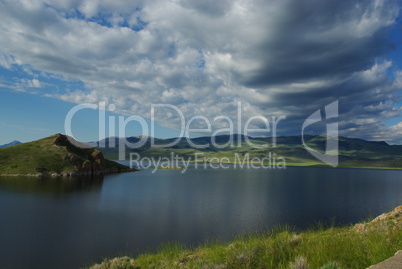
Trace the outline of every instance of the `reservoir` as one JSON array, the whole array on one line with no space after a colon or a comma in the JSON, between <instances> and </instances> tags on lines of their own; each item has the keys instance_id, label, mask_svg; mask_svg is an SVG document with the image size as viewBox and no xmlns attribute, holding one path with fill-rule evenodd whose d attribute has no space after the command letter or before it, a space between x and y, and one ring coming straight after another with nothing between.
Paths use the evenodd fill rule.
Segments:
<instances>
[{"instance_id":1,"label":"reservoir","mask_svg":"<svg viewBox=\"0 0 402 269\"><path fill-rule=\"evenodd\" d=\"M197 169L191 167L184 173L180 170L158 169L154 174L152 169L145 169L138 172L108 175L104 177L86 178L54 178L0 177L0 268L79 268L101 262L102 258L153 252L162 244L177 241L192 248L214 239L229 241L238 235L262 231L285 224L301 229L313 226L320 222L338 225L352 224L389 211L402 203L402 171L396 170L356 169L307 167L288 167L284 169Z\"/></svg>"}]
</instances>

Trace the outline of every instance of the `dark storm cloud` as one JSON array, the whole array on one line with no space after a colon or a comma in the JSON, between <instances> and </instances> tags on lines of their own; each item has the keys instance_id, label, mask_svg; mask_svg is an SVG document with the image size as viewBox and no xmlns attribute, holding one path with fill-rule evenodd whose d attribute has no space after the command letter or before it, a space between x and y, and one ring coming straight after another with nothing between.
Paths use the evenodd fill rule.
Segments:
<instances>
[{"instance_id":1,"label":"dark storm cloud","mask_svg":"<svg viewBox=\"0 0 402 269\"><path fill-rule=\"evenodd\" d=\"M339 100L341 134L378 139L389 139L395 141L402 130L402 124L387 129L382 121L399 115L400 109L398 105L402 71L391 72L393 59L386 59L393 46L389 34L390 29L395 26L400 8L397 1L303 0L268 1L250 0L224 1L128 1L101 0L97 1L12 1L0 0L2 24L0 28L0 65L11 70L13 64L28 65L34 69L82 81L87 90L74 89L61 94L55 91L51 96L78 103L105 100L116 105L116 113L149 116L151 103L168 103L176 105L189 118L200 114L210 119L223 114L236 120L238 101L243 105L243 120L255 115L272 116L286 116L279 131L290 134L300 134L302 123L310 114L334 101ZM179 127L171 115L162 112L157 120L164 126L175 128ZM216 122L215 128L222 126Z\"/></svg>"}]
</instances>

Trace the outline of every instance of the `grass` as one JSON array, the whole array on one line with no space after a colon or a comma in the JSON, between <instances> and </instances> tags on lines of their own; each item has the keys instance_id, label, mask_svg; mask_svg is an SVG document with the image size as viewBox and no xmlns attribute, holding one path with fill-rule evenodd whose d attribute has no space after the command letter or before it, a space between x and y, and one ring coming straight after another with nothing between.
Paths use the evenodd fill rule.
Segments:
<instances>
[{"instance_id":1,"label":"grass","mask_svg":"<svg viewBox=\"0 0 402 269\"><path fill-rule=\"evenodd\" d=\"M33 175L49 173L56 173L58 174L76 172L82 170L86 163L90 166L102 165L102 168L114 171L129 169L124 166L106 159L104 160L98 156L102 154L100 150L95 148L83 148L75 146L68 142L65 136L57 134L52 136L31 142L0 149L0 174L4 175L17 174L25 175L29 174Z\"/></svg>"},{"instance_id":2,"label":"grass","mask_svg":"<svg viewBox=\"0 0 402 269\"><path fill-rule=\"evenodd\" d=\"M26 174L31 173L36 174L41 172L37 170L44 169L54 172L61 173L67 171L73 170L74 166L62 158L70 153L65 148L54 145L54 138L45 138L33 142L21 144L1 149L0 152L0 166L1 164L0 174Z\"/></svg>"},{"instance_id":3,"label":"grass","mask_svg":"<svg viewBox=\"0 0 402 269\"><path fill-rule=\"evenodd\" d=\"M105 260L102 264L94 265L90 269L125 268L232 268L259 268L288 269L317 268L323 269L348 268L365 268L382 261L393 255L397 250L402 249L402 229L369 229L363 232L350 227L337 228L333 227L326 228L319 224L316 228L300 232L288 227L280 227L267 232L239 237L229 244L217 242L208 243L195 249L188 248L179 244L168 244L161 247L157 253L151 253L140 255L134 259L127 257Z\"/></svg>"}]
</instances>

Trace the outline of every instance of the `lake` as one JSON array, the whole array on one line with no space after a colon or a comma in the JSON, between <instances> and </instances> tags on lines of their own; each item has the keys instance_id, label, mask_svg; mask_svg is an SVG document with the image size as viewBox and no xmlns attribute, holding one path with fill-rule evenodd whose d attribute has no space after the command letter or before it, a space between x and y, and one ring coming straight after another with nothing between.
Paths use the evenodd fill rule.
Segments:
<instances>
[{"instance_id":1,"label":"lake","mask_svg":"<svg viewBox=\"0 0 402 269\"><path fill-rule=\"evenodd\" d=\"M327 223L346 224L355 223L391 210L402 203L402 171L394 170L354 169L307 167L289 167L285 169L190 169L183 173L179 170L158 170L154 174L150 168L134 173L115 174L97 178L45 179L21 177L0 177L0 268L79 268L100 261L104 258L129 254L134 255L148 251L154 251L161 244L174 241L196 247L210 239L231 240L236 235L264 230L282 224L287 224L302 229L313 225L319 221Z\"/></svg>"}]
</instances>

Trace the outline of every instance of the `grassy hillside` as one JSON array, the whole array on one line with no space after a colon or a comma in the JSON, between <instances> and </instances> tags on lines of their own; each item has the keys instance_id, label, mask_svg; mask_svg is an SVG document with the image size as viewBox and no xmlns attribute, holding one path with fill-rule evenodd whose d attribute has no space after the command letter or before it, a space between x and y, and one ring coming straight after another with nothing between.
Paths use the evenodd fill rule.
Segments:
<instances>
[{"instance_id":1,"label":"grassy hillside","mask_svg":"<svg viewBox=\"0 0 402 269\"><path fill-rule=\"evenodd\" d=\"M65 135L57 134L52 136L35 141L21 144L0 149L0 174L6 175L9 174L35 175L58 174L87 174L106 173L124 171L128 171L129 168L104 158L102 152L95 148L84 148L78 147L70 143ZM86 146L84 143L80 146Z\"/></svg>"},{"instance_id":2,"label":"grassy hillside","mask_svg":"<svg viewBox=\"0 0 402 269\"><path fill-rule=\"evenodd\" d=\"M321 226L302 232L295 231L288 227L283 227L264 233L240 237L229 244L215 242L193 249L177 244L169 244L161 247L157 253L144 254L134 258L126 257L111 259L107 259L101 264L93 265L90 269L112 269L180 268L227 268L238 269L250 268L283 269L304 269L313 268L326 269L367 268L384 260L394 255L396 251L402 249L402 205L393 211L382 215L370 222L342 228L325 228Z\"/></svg>"},{"instance_id":3,"label":"grassy hillside","mask_svg":"<svg viewBox=\"0 0 402 269\"><path fill-rule=\"evenodd\" d=\"M140 154L143 157L160 157L164 156L169 157L171 153L187 158L194 158L194 153L202 153L201 161L216 158L228 158L230 162L235 162L235 154L241 157L248 154L251 160L254 157L262 158L268 156L270 152L272 156L285 158L287 165L296 165L300 166L311 165L325 165L309 153L303 145L301 136L285 136L276 138L276 147L272 147L272 138L257 138L249 137L250 142L256 145L269 145L266 147L255 147L250 145L244 141L245 136L240 136L234 135L233 139L235 146L229 146L221 148L214 147L211 142L212 137L201 137L191 139L191 142L198 145L210 144L208 147L200 149L193 148L186 138L182 138L176 145L166 148L158 148L152 147L149 140L140 148L132 149L126 148L126 159L129 159L129 154L133 152ZM339 153L339 167L365 167L388 168L402 168L402 146L396 145L389 145L385 142L368 141L352 138L338 137ZM118 159L118 145L123 140L116 138L110 138L103 141L104 146L100 148L107 158ZM326 137L322 136L305 136L305 141L308 146L324 154L326 150ZM216 140L219 145L223 145L229 141L230 136L226 135L216 136ZM167 144L175 140L176 138L170 139L156 139L156 144ZM126 139L131 143L136 143L140 139L136 137L130 137ZM238 143L240 137L242 143ZM116 147L110 147L112 143Z\"/></svg>"}]
</instances>

